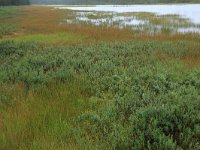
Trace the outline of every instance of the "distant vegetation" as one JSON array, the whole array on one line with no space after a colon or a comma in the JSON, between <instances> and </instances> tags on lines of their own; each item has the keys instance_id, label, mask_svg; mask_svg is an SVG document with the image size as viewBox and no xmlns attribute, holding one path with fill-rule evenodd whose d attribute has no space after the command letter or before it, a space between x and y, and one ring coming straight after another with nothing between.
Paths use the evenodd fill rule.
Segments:
<instances>
[{"instance_id":1,"label":"distant vegetation","mask_svg":"<svg viewBox=\"0 0 200 150\"><path fill-rule=\"evenodd\" d=\"M13 5L26 5L30 4L29 0L0 0L0 6L4 6Z\"/></svg>"},{"instance_id":2,"label":"distant vegetation","mask_svg":"<svg viewBox=\"0 0 200 150\"><path fill-rule=\"evenodd\" d=\"M200 3L200 0L31 0L31 3L34 4L80 4L84 5L89 4L95 4L93 5L98 4L148 4L165 3Z\"/></svg>"}]
</instances>

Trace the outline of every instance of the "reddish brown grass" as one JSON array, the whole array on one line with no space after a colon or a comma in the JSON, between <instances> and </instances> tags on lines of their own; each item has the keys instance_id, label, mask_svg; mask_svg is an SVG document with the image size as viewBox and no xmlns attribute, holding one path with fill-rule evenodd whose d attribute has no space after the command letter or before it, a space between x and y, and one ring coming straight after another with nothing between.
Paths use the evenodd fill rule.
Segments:
<instances>
[{"instance_id":1,"label":"reddish brown grass","mask_svg":"<svg viewBox=\"0 0 200 150\"><path fill-rule=\"evenodd\" d=\"M187 52L186 55L181 58L182 61L190 67L193 67L200 66L200 47L198 43L196 44L195 44L189 47Z\"/></svg>"},{"instance_id":2,"label":"reddish brown grass","mask_svg":"<svg viewBox=\"0 0 200 150\"><path fill-rule=\"evenodd\" d=\"M156 51L152 54L159 59L164 62L175 61L179 61L183 62L186 66L187 67L196 67L200 66L200 47L198 43L196 44L192 42L191 41L191 46L189 46L187 50L183 56L179 56L175 57L176 56L168 54L165 52L160 51Z\"/></svg>"},{"instance_id":3,"label":"reddish brown grass","mask_svg":"<svg viewBox=\"0 0 200 150\"><path fill-rule=\"evenodd\" d=\"M18 36L30 34L45 34L60 33L62 32L80 34L87 37L83 42L84 43L92 43L106 41L119 41L134 39L133 32L130 32L130 30L113 28L99 27L86 25L68 24L61 24L61 21L66 18L65 17L66 13L69 13L66 11L55 9L53 9L49 7L33 6L28 6L24 7L20 7L20 9L22 9L26 12L22 15L18 16L18 20L17 23L20 28L20 30L12 36ZM66 44L70 44L68 41Z\"/></svg>"},{"instance_id":4,"label":"reddish brown grass","mask_svg":"<svg viewBox=\"0 0 200 150\"><path fill-rule=\"evenodd\" d=\"M61 45L65 45L88 44L93 43L91 44L102 42L125 41L134 40L151 41L155 40L156 41L171 41L176 42L180 41L195 42L191 47L189 52L183 57L181 59L184 63L190 66L195 66L200 64L200 56L199 47L194 45L200 41L200 37L199 34L173 34L175 35L163 34L163 33L151 35L144 33L139 33L132 31L128 29L121 29L109 27L104 27L87 25L71 24L61 24L62 20L66 18L67 14L71 12L67 10L63 10L55 9L50 7L38 6L27 6L23 7L18 7L26 12L11 21L15 21L19 27L19 31L12 35L12 39L13 38L24 35L37 34L42 34L71 33L79 35L83 35L84 38L81 40L75 40L63 42L57 41L49 44ZM163 59L164 56L167 60L174 59L172 56L166 56L166 54L156 54L156 56Z\"/></svg>"},{"instance_id":5,"label":"reddish brown grass","mask_svg":"<svg viewBox=\"0 0 200 150\"><path fill-rule=\"evenodd\" d=\"M63 33L61 32L67 33L71 33L81 35L85 37L83 41L72 41L68 41L64 42L65 45L72 44L83 44L103 42L123 41L134 40L161 40L159 41L167 40L171 40L175 41L180 40L200 41L200 36L193 34L177 34L173 35L165 34L161 33L161 34L150 35L145 33L138 33L128 29L120 29L111 27L93 26L89 25L71 24L65 24L61 23L71 11L55 9L51 7L37 6L27 6L18 8L26 11L13 20L19 26L19 30L11 36L17 37L18 36L30 34L44 34ZM54 42L58 45L59 43Z\"/></svg>"}]
</instances>

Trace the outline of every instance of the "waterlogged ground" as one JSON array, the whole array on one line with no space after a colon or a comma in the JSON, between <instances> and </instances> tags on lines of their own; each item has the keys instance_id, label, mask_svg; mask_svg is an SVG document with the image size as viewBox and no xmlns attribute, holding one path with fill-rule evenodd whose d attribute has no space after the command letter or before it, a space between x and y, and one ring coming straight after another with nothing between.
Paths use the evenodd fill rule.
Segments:
<instances>
[{"instance_id":1,"label":"waterlogged ground","mask_svg":"<svg viewBox=\"0 0 200 150\"><path fill-rule=\"evenodd\" d=\"M147 24L146 22L157 25L164 24L174 26L181 23L183 28L189 24L189 20L176 15L159 15L152 13L121 12L116 14L112 12L88 12L68 10L52 9L52 7L34 6L27 6L23 7L0 7L0 136L0 150L13 150L17 149L46 150L86 150L118 150L131 149L160 150L164 149L175 150L200 150L200 38L199 34L190 33L180 34L165 34L170 32L165 30L156 34L148 34L130 28L118 27L123 22L124 18L136 17L135 24ZM84 21L76 21L76 17L84 17L86 12L88 18L95 20L115 15L118 20L116 24L95 25ZM174 21L170 22L172 17Z\"/></svg>"},{"instance_id":2,"label":"waterlogged ground","mask_svg":"<svg viewBox=\"0 0 200 150\"><path fill-rule=\"evenodd\" d=\"M65 22L69 24L74 23L86 23L88 24L109 26L121 28L130 28L134 30L142 31L152 33L159 32L163 32L172 33L179 32L183 33L187 32L200 33L200 21L199 17L200 11L200 5L196 4L188 4L186 5L132 5L126 6L114 5L116 6L108 5L86 6L53 6L56 8L63 9L67 9L74 10L71 17L66 18Z\"/></svg>"}]
</instances>

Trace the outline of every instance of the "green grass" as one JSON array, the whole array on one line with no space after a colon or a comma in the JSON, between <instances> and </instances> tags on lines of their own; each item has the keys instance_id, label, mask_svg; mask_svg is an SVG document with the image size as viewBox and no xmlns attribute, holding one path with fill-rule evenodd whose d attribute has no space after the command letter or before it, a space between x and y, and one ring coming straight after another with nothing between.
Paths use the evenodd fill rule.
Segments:
<instances>
[{"instance_id":1,"label":"green grass","mask_svg":"<svg viewBox=\"0 0 200 150\"><path fill-rule=\"evenodd\" d=\"M18 7L0 7L0 21L1 19L0 26L0 40L3 35L7 35L11 34L16 31L17 27L16 23L11 22L10 20L15 19L16 16L23 13L23 11L19 9L16 8Z\"/></svg>"},{"instance_id":2,"label":"green grass","mask_svg":"<svg viewBox=\"0 0 200 150\"><path fill-rule=\"evenodd\" d=\"M1 36L6 35L7 35L11 34L16 31L16 26L14 25L4 23L0 23L0 39L4 37Z\"/></svg>"},{"instance_id":3,"label":"green grass","mask_svg":"<svg viewBox=\"0 0 200 150\"><path fill-rule=\"evenodd\" d=\"M15 96L15 102L7 107L7 111L1 111L1 117L6 119L3 119L3 124L7 124L1 130L0 142L1 142L0 148L3 149L55 149L69 147L71 143L69 142L71 129L75 124L75 122L73 122L73 118L89 107L87 104L87 96L81 94L78 88L79 82L73 82L75 83L61 84L52 84L47 87L49 88L43 88L33 89L26 93L23 92L23 86L12 86L12 91Z\"/></svg>"},{"instance_id":4,"label":"green grass","mask_svg":"<svg viewBox=\"0 0 200 150\"><path fill-rule=\"evenodd\" d=\"M22 13L23 11L19 9L18 8L13 6L14 7L8 6L10 7L0 7L0 18L1 20L5 20L16 17L18 15Z\"/></svg>"},{"instance_id":5,"label":"green grass","mask_svg":"<svg viewBox=\"0 0 200 150\"><path fill-rule=\"evenodd\" d=\"M52 43L50 44L59 43L63 43L73 41L80 41L85 38L84 36L76 34L68 33L55 33L53 34L39 34L27 35L23 35L18 37L10 38L5 39L7 38L2 39L4 40L8 40L6 39L12 40L19 43L22 42L31 42L48 43Z\"/></svg>"}]
</instances>

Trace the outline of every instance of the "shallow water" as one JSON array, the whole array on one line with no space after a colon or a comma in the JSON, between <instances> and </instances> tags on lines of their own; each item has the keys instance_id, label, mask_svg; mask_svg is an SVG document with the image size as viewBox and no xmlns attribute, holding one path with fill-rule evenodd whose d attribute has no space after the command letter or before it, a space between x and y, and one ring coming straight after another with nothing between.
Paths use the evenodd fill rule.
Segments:
<instances>
[{"instance_id":1,"label":"shallow water","mask_svg":"<svg viewBox=\"0 0 200 150\"><path fill-rule=\"evenodd\" d=\"M200 29L199 26L194 26L200 24L200 4L178 4L176 5L108 5L80 6L64 6L66 5L54 6L55 7L61 9L69 9L73 10L84 11L82 12L77 12L76 16L77 14L76 20L84 22L88 22L93 24L95 25L99 25L107 23L109 26L117 23L119 28L127 27L127 26L135 28L135 26L144 25L148 24L148 20L142 20L137 18L133 16L128 17L117 15L117 14L129 12L148 12L155 13L158 15L176 14L180 15L180 17L189 19L191 25L193 26L182 27L184 26L177 27L176 31L179 32L196 32L200 33ZM92 14L99 13L99 12L112 14L112 17L98 18L88 18L88 15ZM87 12L83 12L85 11L89 11Z\"/></svg>"},{"instance_id":2,"label":"shallow water","mask_svg":"<svg viewBox=\"0 0 200 150\"><path fill-rule=\"evenodd\" d=\"M120 13L125 12L151 12L161 14L178 14L184 17L189 18L195 23L200 24L200 4L179 4L175 5L99 5L86 7L78 6L74 7L66 6L57 6L61 9L70 9L74 10L91 11L111 11Z\"/></svg>"}]
</instances>

